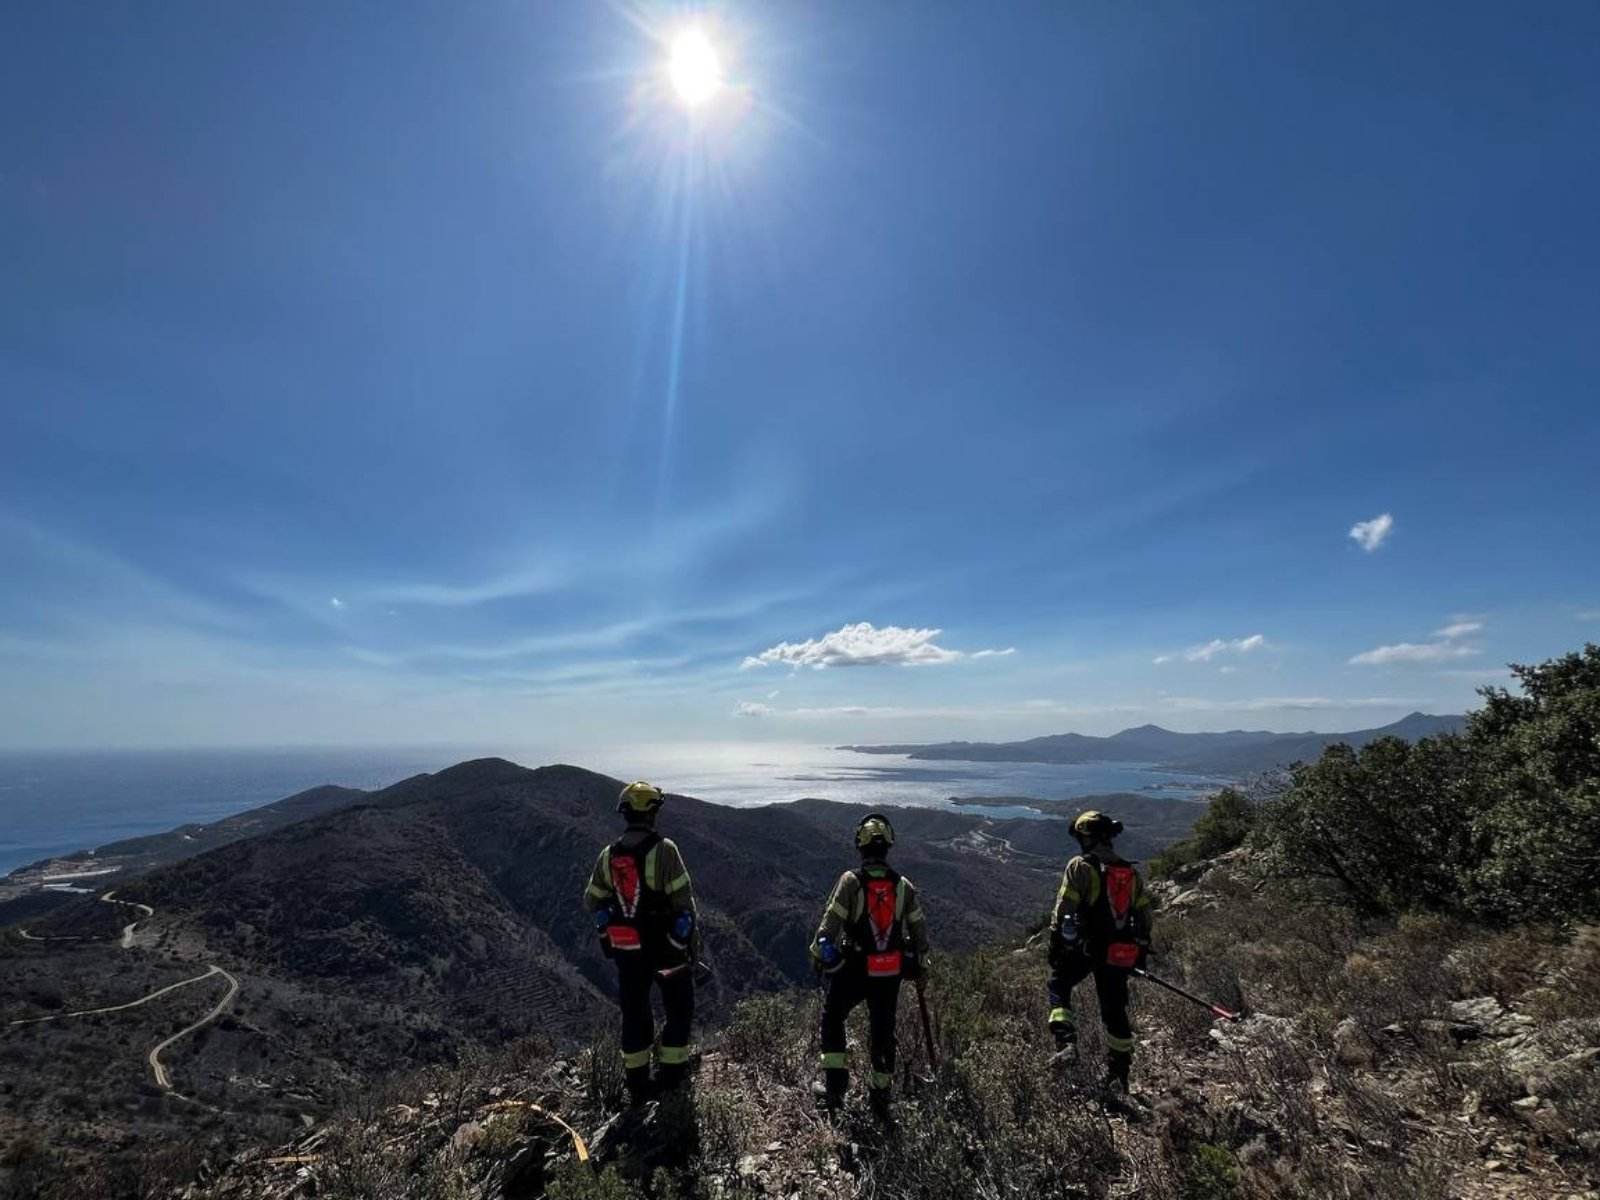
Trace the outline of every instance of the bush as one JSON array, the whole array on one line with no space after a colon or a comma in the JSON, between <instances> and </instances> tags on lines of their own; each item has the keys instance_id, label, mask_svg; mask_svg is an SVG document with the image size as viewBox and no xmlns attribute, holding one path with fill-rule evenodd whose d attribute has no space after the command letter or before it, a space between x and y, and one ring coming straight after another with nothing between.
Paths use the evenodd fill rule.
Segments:
<instances>
[{"instance_id":1,"label":"bush","mask_svg":"<svg viewBox=\"0 0 1600 1200\"><path fill-rule=\"evenodd\" d=\"M1499 925L1533 920L1555 923L1600 915L1600 647L1590 644L1583 651L1534 666L1513 666L1523 694L1483 688L1484 707L1470 718L1466 735L1425 738L1414 744L1386 737L1356 750L1342 744L1329 747L1317 762L1296 766L1286 792L1261 808L1256 838L1286 875L1331 881L1357 906L1371 913L1392 913L1415 907L1456 911Z\"/></svg>"},{"instance_id":2,"label":"bush","mask_svg":"<svg viewBox=\"0 0 1600 1200\"><path fill-rule=\"evenodd\" d=\"M1149 860L1149 871L1153 878L1164 878L1182 866L1220 855L1236 848L1245 842L1256 824L1256 805L1248 796L1233 788L1224 788L1211 799L1205 812L1196 822L1190 837L1171 845Z\"/></svg>"}]
</instances>

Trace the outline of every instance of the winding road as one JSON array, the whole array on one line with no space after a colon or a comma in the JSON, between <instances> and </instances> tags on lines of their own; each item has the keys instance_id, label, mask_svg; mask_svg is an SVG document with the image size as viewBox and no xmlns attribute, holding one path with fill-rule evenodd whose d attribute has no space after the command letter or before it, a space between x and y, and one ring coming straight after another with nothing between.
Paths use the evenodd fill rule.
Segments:
<instances>
[{"instance_id":1,"label":"winding road","mask_svg":"<svg viewBox=\"0 0 1600 1200\"><path fill-rule=\"evenodd\" d=\"M9 1026L29 1025L62 1019L88 1016L121 1011L141 1006L173 991L207 979L217 974L225 974L230 980L234 978L213 963L203 974L168 985L134 1001L119 1005L47 1015L42 1017L15 1019L8 1022Z\"/></svg>"},{"instance_id":2,"label":"winding road","mask_svg":"<svg viewBox=\"0 0 1600 1200\"><path fill-rule=\"evenodd\" d=\"M51 1021L117 1012L139 1007L177 990L221 975L227 982L227 989L219 1002L203 1017L157 1044L148 1052L146 1058L156 1085L163 1090L177 1095L167 1070L161 1061L161 1054L176 1042L199 1031L219 1018L233 1002L240 988L238 978L216 964L210 964L204 973L165 986L135 1000L122 1004L8 1021L7 1027L25 1026ZM141 918L122 927L119 947L125 950L134 948L134 933L140 921L154 916L154 909L142 903L117 900L113 889L99 897L99 901L139 909ZM80 937L39 937L19 928L20 937L30 941L87 940Z\"/></svg>"},{"instance_id":3,"label":"winding road","mask_svg":"<svg viewBox=\"0 0 1600 1200\"><path fill-rule=\"evenodd\" d=\"M238 979L225 970L213 964L205 977L218 973L228 980L228 989L217 1005L201 1019L163 1041L149 1051L147 1061L152 1071L156 1085L164 1090L173 1090L166 1068L160 1063L160 1055L165 1049L184 1037L196 1032L218 1018L232 1002L239 989Z\"/></svg>"},{"instance_id":4,"label":"winding road","mask_svg":"<svg viewBox=\"0 0 1600 1200\"><path fill-rule=\"evenodd\" d=\"M110 890L100 897L101 902L111 903L139 909L145 919L153 917L155 911L149 906L141 903L115 900L115 890ZM123 949L131 949L134 945L134 932L139 922L135 921L130 923L123 928L119 945Z\"/></svg>"}]
</instances>

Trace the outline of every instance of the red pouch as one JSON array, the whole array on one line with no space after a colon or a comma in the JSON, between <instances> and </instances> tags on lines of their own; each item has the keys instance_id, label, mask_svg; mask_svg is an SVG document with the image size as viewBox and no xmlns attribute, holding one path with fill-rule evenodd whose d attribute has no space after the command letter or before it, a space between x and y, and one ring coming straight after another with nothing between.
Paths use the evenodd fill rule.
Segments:
<instances>
[{"instance_id":1,"label":"red pouch","mask_svg":"<svg viewBox=\"0 0 1600 1200\"><path fill-rule=\"evenodd\" d=\"M1106 961L1109 965L1124 969L1131 969L1137 965L1141 948L1136 943L1122 942L1113 942L1107 947Z\"/></svg>"},{"instance_id":2,"label":"red pouch","mask_svg":"<svg viewBox=\"0 0 1600 1200\"><path fill-rule=\"evenodd\" d=\"M886 977L901 975L902 956L899 950L879 953L870 953L865 957L868 977Z\"/></svg>"},{"instance_id":3,"label":"red pouch","mask_svg":"<svg viewBox=\"0 0 1600 1200\"><path fill-rule=\"evenodd\" d=\"M613 950L638 950L642 946L639 931L631 926L612 923L607 929L607 933L610 945Z\"/></svg>"}]
</instances>

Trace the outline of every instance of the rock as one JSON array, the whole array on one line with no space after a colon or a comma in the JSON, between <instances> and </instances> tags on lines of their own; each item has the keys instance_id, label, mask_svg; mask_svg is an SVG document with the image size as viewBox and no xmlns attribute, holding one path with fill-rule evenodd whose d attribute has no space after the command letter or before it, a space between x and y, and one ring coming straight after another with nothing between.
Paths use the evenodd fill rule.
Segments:
<instances>
[{"instance_id":1,"label":"rock","mask_svg":"<svg viewBox=\"0 0 1600 1200\"><path fill-rule=\"evenodd\" d=\"M1600 1070L1600 1046L1578 1051L1530 1070L1523 1079L1529 1093L1558 1097L1569 1094L1593 1077L1595 1072Z\"/></svg>"},{"instance_id":2,"label":"rock","mask_svg":"<svg viewBox=\"0 0 1600 1200\"><path fill-rule=\"evenodd\" d=\"M776 1153L782 1150L784 1144L780 1141L771 1141L763 1148L767 1154Z\"/></svg>"},{"instance_id":3,"label":"rock","mask_svg":"<svg viewBox=\"0 0 1600 1200\"><path fill-rule=\"evenodd\" d=\"M1347 1016L1336 1025L1332 1033L1336 1056L1340 1062L1347 1066L1356 1067L1370 1066L1374 1060L1373 1049L1369 1040L1353 1017Z\"/></svg>"},{"instance_id":4,"label":"rock","mask_svg":"<svg viewBox=\"0 0 1600 1200\"><path fill-rule=\"evenodd\" d=\"M1452 1002L1448 1008L1450 1018L1453 1022L1486 1031L1501 1017L1505 1010L1494 997L1484 996L1471 999Z\"/></svg>"},{"instance_id":5,"label":"rock","mask_svg":"<svg viewBox=\"0 0 1600 1200\"><path fill-rule=\"evenodd\" d=\"M456 1151L468 1150L482 1138L484 1130L482 1125L475 1121L469 1121L459 1126L451 1137L451 1145Z\"/></svg>"}]
</instances>

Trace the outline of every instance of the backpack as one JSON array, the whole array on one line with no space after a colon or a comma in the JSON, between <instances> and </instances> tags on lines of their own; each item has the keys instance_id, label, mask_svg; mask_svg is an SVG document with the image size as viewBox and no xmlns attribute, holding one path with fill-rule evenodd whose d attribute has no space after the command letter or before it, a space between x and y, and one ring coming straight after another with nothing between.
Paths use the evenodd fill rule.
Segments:
<instances>
[{"instance_id":1,"label":"backpack","mask_svg":"<svg viewBox=\"0 0 1600 1200\"><path fill-rule=\"evenodd\" d=\"M1092 923L1099 938L1106 943L1106 964L1129 970L1138 963L1140 948L1133 939L1132 920L1133 901L1137 887L1137 875L1134 867L1126 863L1101 864L1097 859L1091 859L1101 876L1100 895L1093 907Z\"/></svg>"},{"instance_id":2,"label":"backpack","mask_svg":"<svg viewBox=\"0 0 1600 1200\"><path fill-rule=\"evenodd\" d=\"M605 930L608 943L613 951L637 951L642 949L646 937L656 940L654 935L664 930L666 905L664 894L646 886L650 857L663 838L653 832L635 844L626 847L620 839L609 847L608 860L609 880L615 895L612 905L612 920Z\"/></svg>"},{"instance_id":3,"label":"backpack","mask_svg":"<svg viewBox=\"0 0 1600 1200\"><path fill-rule=\"evenodd\" d=\"M855 874L862 888L862 914L852 927L852 942L864 953L867 976L875 978L898 977L902 971L903 924L901 917L903 882L899 874L884 865L858 869Z\"/></svg>"}]
</instances>

